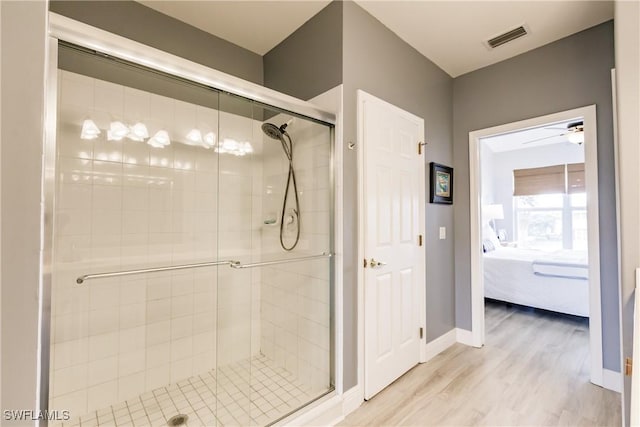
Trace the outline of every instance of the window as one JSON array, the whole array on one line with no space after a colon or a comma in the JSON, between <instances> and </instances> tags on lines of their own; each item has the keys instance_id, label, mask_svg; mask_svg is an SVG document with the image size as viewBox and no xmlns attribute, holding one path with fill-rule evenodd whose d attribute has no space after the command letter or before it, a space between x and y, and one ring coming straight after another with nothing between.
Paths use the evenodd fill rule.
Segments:
<instances>
[{"instance_id":1,"label":"window","mask_svg":"<svg viewBox=\"0 0 640 427\"><path fill-rule=\"evenodd\" d=\"M555 250L559 250L563 248L562 232L563 206L563 194L549 194L551 195L515 196L516 216L516 222L518 242L518 247L551 251Z\"/></svg>"},{"instance_id":2,"label":"window","mask_svg":"<svg viewBox=\"0 0 640 427\"><path fill-rule=\"evenodd\" d=\"M587 215L586 210L586 193L574 193L570 195L571 211L572 249L587 251L588 246Z\"/></svg>"},{"instance_id":3,"label":"window","mask_svg":"<svg viewBox=\"0 0 640 427\"><path fill-rule=\"evenodd\" d=\"M554 251L564 249L582 250L586 251L588 246L587 231L586 200L584 181L584 163L560 165L529 169L514 170L514 204L515 216L514 227L519 247L548 251Z\"/></svg>"},{"instance_id":4,"label":"window","mask_svg":"<svg viewBox=\"0 0 640 427\"><path fill-rule=\"evenodd\" d=\"M554 251L565 249L582 250L586 251L588 246L587 234L586 193L575 193L571 194L551 194L527 196L514 196L516 234L519 247L547 251Z\"/></svg>"}]
</instances>

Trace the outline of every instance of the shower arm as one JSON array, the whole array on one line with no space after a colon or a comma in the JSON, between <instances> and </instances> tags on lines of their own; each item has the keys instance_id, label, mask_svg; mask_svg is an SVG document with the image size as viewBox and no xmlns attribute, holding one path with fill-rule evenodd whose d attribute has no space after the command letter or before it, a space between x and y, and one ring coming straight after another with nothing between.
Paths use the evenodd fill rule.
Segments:
<instances>
[{"instance_id":1,"label":"shower arm","mask_svg":"<svg viewBox=\"0 0 640 427\"><path fill-rule=\"evenodd\" d=\"M331 258L334 254L324 252L320 254L302 257L260 262L257 263L243 264L239 261L230 260L178 265L140 269L101 273L90 274L79 276L75 281L79 285L83 284L86 280L135 275L157 272L189 269L228 265L233 268L238 269L252 268L256 267L289 263L322 258Z\"/></svg>"}]
</instances>

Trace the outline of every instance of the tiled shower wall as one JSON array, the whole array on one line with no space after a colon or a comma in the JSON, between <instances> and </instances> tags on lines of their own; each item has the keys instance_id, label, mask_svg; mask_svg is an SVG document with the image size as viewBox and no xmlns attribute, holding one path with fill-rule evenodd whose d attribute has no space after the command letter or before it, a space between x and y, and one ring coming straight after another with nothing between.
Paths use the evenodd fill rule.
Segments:
<instances>
[{"instance_id":1,"label":"tiled shower wall","mask_svg":"<svg viewBox=\"0 0 640 427\"><path fill-rule=\"evenodd\" d=\"M204 131L220 129L240 140L262 140L257 121L82 76L61 70L59 84L54 257L52 293L51 376L51 408L70 409L73 417L155 388L258 353L259 349L260 270L235 272L225 267L92 280L78 286L74 280L81 274L229 258L246 260L259 257L261 209L262 169L251 156L239 158L176 142L161 150L126 138L119 142L105 140L109 121L116 119L129 123L144 122L152 134L165 125L174 139L196 126ZM98 140L80 140L81 121L90 116L103 131Z\"/></svg>"},{"instance_id":2,"label":"tiled shower wall","mask_svg":"<svg viewBox=\"0 0 640 427\"><path fill-rule=\"evenodd\" d=\"M261 301L261 349L262 353L301 379L315 391L329 388L330 369L330 261L325 259L276 265L264 269L262 278ZM329 131L325 127L297 120L287 129L294 141L294 162L300 199L301 225L300 241L294 251L287 253L279 247L279 222L273 225L262 225L262 254L276 259L314 255L330 251L331 184L330 177L331 152ZM264 191L263 196L265 220L279 218L288 172L288 161L278 141L264 145ZM285 242L293 242L294 228L289 228L285 235ZM270 121L278 125L289 117L277 116ZM290 193L289 210L295 206Z\"/></svg>"}]
</instances>

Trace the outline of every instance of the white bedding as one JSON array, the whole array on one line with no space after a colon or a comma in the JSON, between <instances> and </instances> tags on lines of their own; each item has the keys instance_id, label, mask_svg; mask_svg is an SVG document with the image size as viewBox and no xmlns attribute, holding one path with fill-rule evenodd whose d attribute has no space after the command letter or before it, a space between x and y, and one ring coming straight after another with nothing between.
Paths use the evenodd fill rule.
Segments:
<instances>
[{"instance_id":1,"label":"white bedding","mask_svg":"<svg viewBox=\"0 0 640 427\"><path fill-rule=\"evenodd\" d=\"M575 251L562 251L551 253L498 246L495 251L484 253L484 281L485 297L558 312L589 317L589 289L587 259L586 253Z\"/></svg>"}]
</instances>

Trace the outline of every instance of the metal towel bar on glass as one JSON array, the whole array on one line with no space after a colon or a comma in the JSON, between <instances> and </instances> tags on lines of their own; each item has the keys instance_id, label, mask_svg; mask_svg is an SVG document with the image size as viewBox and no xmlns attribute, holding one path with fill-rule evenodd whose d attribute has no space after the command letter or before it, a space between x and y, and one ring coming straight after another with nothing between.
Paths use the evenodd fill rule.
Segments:
<instances>
[{"instance_id":1,"label":"metal towel bar on glass","mask_svg":"<svg viewBox=\"0 0 640 427\"><path fill-rule=\"evenodd\" d=\"M188 264L159 267L155 267L140 269L128 270L112 272L89 274L81 276L76 279L76 284L83 284L86 280L124 276L134 275L157 272L189 269L225 265L230 265L238 261L227 260L229 261L218 261Z\"/></svg>"},{"instance_id":2,"label":"metal towel bar on glass","mask_svg":"<svg viewBox=\"0 0 640 427\"><path fill-rule=\"evenodd\" d=\"M332 257L332 253L322 253L322 254L289 259L268 261L248 264L243 264L238 261L230 260L208 262L158 267L111 272L90 274L81 276L76 279L76 284L83 284L86 280L115 277L134 275L157 272L201 268L215 266L228 265L233 268L240 269L280 264L303 261L321 258L328 258Z\"/></svg>"},{"instance_id":3,"label":"metal towel bar on glass","mask_svg":"<svg viewBox=\"0 0 640 427\"><path fill-rule=\"evenodd\" d=\"M323 254L302 257L279 260L268 261L246 264L242 264L238 262L230 264L230 267L237 269L242 269L273 265L296 262L322 258L328 258L332 257L332 253L321 253Z\"/></svg>"}]
</instances>

